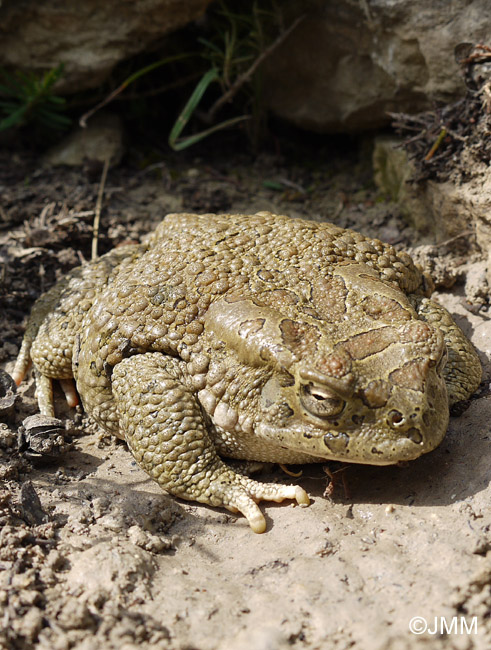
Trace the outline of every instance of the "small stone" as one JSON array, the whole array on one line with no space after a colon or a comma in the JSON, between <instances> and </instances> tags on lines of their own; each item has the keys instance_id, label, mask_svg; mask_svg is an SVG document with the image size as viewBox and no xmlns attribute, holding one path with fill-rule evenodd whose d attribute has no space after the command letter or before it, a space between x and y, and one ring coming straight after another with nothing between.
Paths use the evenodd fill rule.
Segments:
<instances>
[{"instance_id":1,"label":"small stone","mask_svg":"<svg viewBox=\"0 0 491 650\"><path fill-rule=\"evenodd\" d=\"M145 550L155 553L159 553L165 550L168 550L173 547L173 542L166 538L160 537L142 529L141 527L135 525L128 528L128 539L134 544Z\"/></svg>"},{"instance_id":2,"label":"small stone","mask_svg":"<svg viewBox=\"0 0 491 650\"><path fill-rule=\"evenodd\" d=\"M12 415L17 397L17 387L12 377L8 373L3 370L0 370L0 417L6 418Z\"/></svg>"},{"instance_id":3,"label":"small stone","mask_svg":"<svg viewBox=\"0 0 491 650\"><path fill-rule=\"evenodd\" d=\"M24 419L22 425L19 429L20 441L20 449L25 452L27 456L56 456L70 448L72 442L66 439L67 432L62 421L56 418L43 415L38 413Z\"/></svg>"},{"instance_id":4,"label":"small stone","mask_svg":"<svg viewBox=\"0 0 491 650\"><path fill-rule=\"evenodd\" d=\"M46 521L47 515L45 511L43 510L41 502L37 493L31 481L23 482L21 489L21 498L22 514L25 521L30 525L38 525L43 523Z\"/></svg>"},{"instance_id":5,"label":"small stone","mask_svg":"<svg viewBox=\"0 0 491 650\"><path fill-rule=\"evenodd\" d=\"M82 165L86 162L97 162L102 164L108 158L113 166L119 163L123 154L123 135L121 122L118 116L107 113L94 116L86 128L78 127L59 144L50 150L45 156L44 161L49 165L57 166L64 165L77 167Z\"/></svg>"}]
</instances>

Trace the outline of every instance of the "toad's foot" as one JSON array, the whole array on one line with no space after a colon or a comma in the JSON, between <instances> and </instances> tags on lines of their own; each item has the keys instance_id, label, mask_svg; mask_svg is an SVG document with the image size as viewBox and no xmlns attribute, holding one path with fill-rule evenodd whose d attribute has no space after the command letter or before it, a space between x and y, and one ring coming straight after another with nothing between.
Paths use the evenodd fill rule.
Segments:
<instances>
[{"instance_id":1,"label":"toad's foot","mask_svg":"<svg viewBox=\"0 0 491 650\"><path fill-rule=\"evenodd\" d=\"M50 417L55 417L55 412L53 394L53 379L44 375L35 368L34 371L36 387L36 397L40 413ZM60 377L59 382L65 396L66 402L70 408L74 408L80 403L75 385L74 380L70 378L62 379ZM29 366L27 365L24 370L19 370L18 363L11 376L18 387L23 380Z\"/></svg>"},{"instance_id":2,"label":"toad's foot","mask_svg":"<svg viewBox=\"0 0 491 650\"><path fill-rule=\"evenodd\" d=\"M41 374L36 368L35 370L36 392L36 396L38 403L40 413L50 417L54 417L55 413L53 393L53 386L51 378ZM78 396L73 379L59 379L59 382L65 396L66 402L70 408L76 407L79 403Z\"/></svg>"},{"instance_id":3,"label":"toad's foot","mask_svg":"<svg viewBox=\"0 0 491 650\"><path fill-rule=\"evenodd\" d=\"M302 487L260 483L233 471L217 455L199 403L193 393L186 387L179 360L156 353L148 353L133 356L116 365L112 374L112 386L120 420L120 424L130 448L139 465L167 491L179 497L215 506L222 506L233 512L241 512L247 519L254 533L263 533L266 528L266 521L257 503L262 500L281 501L294 498L301 505L309 505L309 497Z\"/></svg>"},{"instance_id":4,"label":"toad's foot","mask_svg":"<svg viewBox=\"0 0 491 650\"><path fill-rule=\"evenodd\" d=\"M246 517L253 532L262 534L266 529L266 520L256 503L262 500L280 502L286 499L294 499L300 505L309 505L310 499L304 489L295 485L284 485L261 483L237 474L222 463L222 466L213 478L214 486L209 500L202 501L214 505L222 505L232 512L240 512ZM218 497L221 502L211 502Z\"/></svg>"},{"instance_id":5,"label":"toad's foot","mask_svg":"<svg viewBox=\"0 0 491 650\"><path fill-rule=\"evenodd\" d=\"M36 386L36 396L38 403L40 413L47 416L54 417L55 413L53 395L52 378L44 374L34 365L34 371ZM25 336L11 376L14 380L17 386L21 384L32 364L31 356L31 352L33 340L31 336ZM60 376L59 381L69 407L74 408L79 404L79 400L74 381L72 378L61 378Z\"/></svg>"}]
</instances>

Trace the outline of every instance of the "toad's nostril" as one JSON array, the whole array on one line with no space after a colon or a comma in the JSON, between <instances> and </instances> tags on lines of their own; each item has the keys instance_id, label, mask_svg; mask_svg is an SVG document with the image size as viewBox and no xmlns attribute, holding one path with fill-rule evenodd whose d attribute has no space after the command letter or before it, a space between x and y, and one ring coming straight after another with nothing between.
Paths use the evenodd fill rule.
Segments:
<instances>
[{"instance_id":1,"label":"toad's nostril","mask_svg":"<svg viewBox=\"0 0 491 650\"><path fill-rule=\"evenodd\" d=\"M388 415L388 424L393 428L399 428L405 424L405 419L402 413L396 410L391 410Z\"/></svg>"},{"instance_id":2,"label":"toad's nostril","mask_svg":"<svg viewBox=\"0 0 491 650\"><path fill-rule=\"evenodd\" d=\"M407 437L415 443L418 444L422 443L423 439L423 437L419 429L412 427L406 433Z\"/></svg>"}]
</instances>

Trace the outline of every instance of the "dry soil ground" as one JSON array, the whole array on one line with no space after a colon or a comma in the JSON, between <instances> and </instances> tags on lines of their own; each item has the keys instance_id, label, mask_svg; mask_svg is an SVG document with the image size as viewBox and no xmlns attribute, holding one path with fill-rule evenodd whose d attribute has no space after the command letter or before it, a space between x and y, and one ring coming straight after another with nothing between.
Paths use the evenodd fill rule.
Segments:
<instances>
[{"instance_id":1,"label":"dry soil ground","mask_svg":"<svg viewBox=\"0 0 491 650\"><path fill-rule=\"evenodd\" d=\"M268 532L254 536L243 518L167 496L138 468L124 445L102 434L80 413L70 413L59 399L60 412L71 424L72 445L57 455L36 454L16 437L23 418L36 412L32 377L21 386L14 412L3 416L0 432L0 648L25 649L130 650L137 649L236 650L316 649L401 650L419 646L429 649L479 650L491 647L491 502L490 475L491 403L490 386L491 312L486 305L470 305L465 299L464 280L473 285L477 257L463 241L431 250L448 277L458 278L452 290L438 295L477 346L486 372L481 390L459 417L452 417L447 437L436 451L403 467L328 466L337 479L329 497L327 474L322 467L303 467L299 479L291 479L275 466L270 472L277 481L297 480L312 496L310 508L265 504ZM395 205L381 201L372 185L370 166L356 154L337 154L337 163L317 155L314 164L275 155L194 158L137 167L134 163L110 170L105 190L99 249L103 252L120 241L135 240L155 226L166 213L180 210L246 212L263 210L328 220L363 231L401 246L431 244L402 223ZM10 371L22 336L24 319L37 294L89 254L92 222L100 171L89 166L82 170L50 169L26 153L0 153L0 230L2 291L0 361ZM414 616L426 619L429 629L419 636L408 629ZM458 626L445 633L444 624Z\"/></svg>"}]
</instances>

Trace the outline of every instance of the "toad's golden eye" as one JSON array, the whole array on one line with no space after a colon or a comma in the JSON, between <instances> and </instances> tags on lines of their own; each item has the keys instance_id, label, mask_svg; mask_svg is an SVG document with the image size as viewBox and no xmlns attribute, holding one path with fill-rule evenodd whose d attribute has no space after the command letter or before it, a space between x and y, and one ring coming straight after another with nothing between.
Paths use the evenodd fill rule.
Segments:
<instances>
[{"instance_id":1,"label":"toad's golden eye","mask_svg":"<svg viewBox=\"0 0 491 650\"><path fill-rule=\"evenodd\" d=\"M301 386L300 401L303 407L311 414L321 418L330 418L339 414L343 409L345 405L345 401L334 392L326 388L309 383Z\"/></svg>"}]
</instances>

